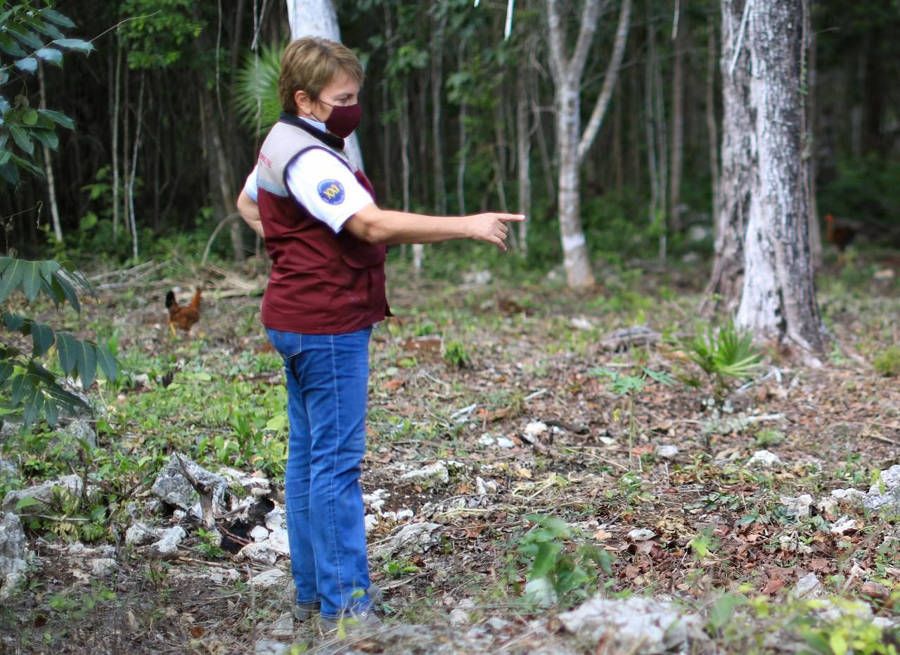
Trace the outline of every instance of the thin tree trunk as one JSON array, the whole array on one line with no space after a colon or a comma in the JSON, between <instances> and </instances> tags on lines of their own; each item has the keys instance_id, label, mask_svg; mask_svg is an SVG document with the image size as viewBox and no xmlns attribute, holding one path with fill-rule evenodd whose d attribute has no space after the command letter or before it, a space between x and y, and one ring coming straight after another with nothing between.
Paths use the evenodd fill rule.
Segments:
<instances>
[{"instance_id":1,"label":"thin tree trunk","mask_svg":"<svg viewBox=\"0 0 900 655\"><path fill-rule=\"evenodd\" d=\"M506 118L504 114L504 104L501 98L495 106L494 132L495 130L494 157L494 167L499 206L500 211L504 212L508 212L508 206L507 197L505 189L505 182L507 163L506 164L508 146L505 132ZM503 98L504 94L499 94Z\"/></svg>"},{"instance_id":2,"label":"thin tree trunk","mask_svg":"<svg viewBox=\"0 0 900 655\"><path fill-rule=\"evenodd\" d=\"M132 238L132 253L134 261L138 261L139 253L139 239L138 230L136 224L136 217L134 199L134 187L135 183L139 148L141 143L141 136L143 120L143 115L145 80L145 73L142 73L139 91L139 98L134 141L131 162L131 169L128 181L128 188L127 192L129 211L130 227Z\"/></svg>"},{"instance_id":3,"label":"thin tree trunk","mask_svg":"<svg viewBox=\"0 0 900 655\"><path fill-rule=\"evenodd\" d=\"M621 197L624 187L623 126L622 96L621 85L617 85L616 96L616 100L614 104L612 146L613 170L615 182L615 187L617 194Z\"/></svg>"},{"instance_id":4,"label":"thin tree trunk","mask_svg":"<svg viewBox=\"0 0 900 655\"><path fill-rule=\"evenodd\" d=\"M595 105L585 133L581 135L580 88L582 75L599 16L600 0L585 0L575 47L570 57L565 52L565 30L557 0L546 0L550 54L550 68L555 88L556 131L559 174L558 198L561 240L568 285L573 288L588 288L595 284L580 216L580 197L579 168L584 155L590 147L605 113L615 82L630 18L631 0L623 0L613 53L607 69L603 87Z\"/></svg>"},{"instance_id":5,"label":"thin tree trunk","mask_svg":"<svg viewBox=\"0 0 900 655\"><path fill-rule=\"evenodd\" d=\"M443 46L444 36L447 20L447 12L436 8L439 14L434 29L431 52L431 83L432 101L431 105L432 117L431 125L432 131L432 153L435 208L438 215L445 215L447 211L443 150L442 119L441 109L444 103L442 98L443 84Z\"/></svg>"},{"instance_id":6,"label":"thin tree trunk","mask_svg":"<svg viewBox=\"0 0 900 655\"><path fill-rule=\"evenodd\" d=\"M658 150L657 159L659 166L659 174L657 196L659 203L659 214L656 225L659 231L658 240L658 257L660 264L665 264L667 253L668 222L669 210L667 206L668 172L668 144L665 108L665 99L660 61L656 49L656 33L654 29L652 39L654 56L652 58L653 62L654 108L654 123Z\"/></svg>"},{"instance_id":7,"label":"thin tree trunk","mask_svg":"<svg viewBox=\"0 0 900 655\"><path fill-rule=\"evenodd\" d=\"M112 86L113 103L111 103L112 111L110 118L111 122L112 183L113 240L117 239L120 219L120 207L121 203L120 192L121 181L120 176L119 147L119 133L121 86L122 51L120 40L116 38L114 74L114 80Z\"/></svg>"},{"instance_id":8,"label":"thin tree trunk","mask_svg":"<svg viewBox=\"0 0 900 655\"><path fill-rule=\"evenodd\" d=\"M676 0L673 41L674 41L674 54L672 80L671 139L669 177L669 200L668 204L672 230L677 233L683 230L681 199L681 191L684 147L683 143L684 129L684 76L683 65L685 45L685 34L687 27L685 20L687 14L681 11L680 0Z\"/></svg>"},{"instance_id":9,"label":"thin tree trunk","mask_svg":"<svg viewBox=\"0 0 900 655\"><path fill-rule=\"evenodd\" d=\"M465 181L467 162L468 145L467 140L467 104L463 101L460 106L459 113L458 133L459 143L456 180L458 204L458 210L460 214L466 214L466 204Z\"/></svg>"},{"instance_id":10,"label":"thin tree trunk","mask_svg":"<svg viewBox=\"0 0 900 655\"><path fill-rule=\"evenodd\" d=\"M715 214L715 254L712 273L701 311L710 308L731 313L736 309L744 277L744 244L752 183L757 157L750 101L750 57L746 39L741 29L747 3L755 0L721 0L722 24L720 65L722 77L723 116L722 123L721 170L718 201Z\"/></svg>"},{"instance_id":11,"label":"thin tree trunk","mask_svg":"<svg viewBox=\"0 0 900 655\"><path fill-rule=\"evenodd\" d=\"M528 223L531 212L530 151L530 145L531 133L527 76L531 73L528 64L519 64L516 85L516 141L518 192L518 213L525 215L526 219L519 224L518 235L519 248L523 256L527 256L527 233Z\"/></svg>"},{"instance_id":12,"label":"thin tree trunk","mask_svg":"<svg viewBox=\"0 0 900 655\"><path fill-rule=\"evenodd\" d=\"M708 54L705 107L706 124L708 137L710 173L712 192L712 216L716 216L716 210L719 206L719 170L718 139L715 94L716 48L716 42L715 37L716 33L714 21L708 26Z\"/></svg>"},{"instance_id":13,"label":"thin tree trunk","mask_svg":"<svg viewBox=\"0 0 900 655\"><path fill-rule=\"evenodd\" d=\"M805 108L801 93L802 71L801 57L803 48L802 0L782 0L776 3L756 2L750 14L747 29L754 78L751 84L751 105L755 114L755 132L758 150L757 173L754 178L748 219L745 252L746 273L736 319L738 324L753 331L757 338L772 338L791 343L806 351L821 353L826 341L815 296L808 238L809 206L807 168L803 163L803 119Z\"/></svg>"},{"instance_id":14,"label":"thin tree trunk","mask_svg":"<svg viewBox=\"0 0 900 655\"><path fill-rule=\"evenodd\" d=\"M55 180L52 164L51 151L47 145L42 145L42 151L47 182L49 200L51 212L51 219L55 238L58 243L63 242L63 235L57 199ZM38 69L39 91L39 105L41 109L46 109L46 92L43 68L43 64L39 64Z\"/></svg>"}]
</instances>

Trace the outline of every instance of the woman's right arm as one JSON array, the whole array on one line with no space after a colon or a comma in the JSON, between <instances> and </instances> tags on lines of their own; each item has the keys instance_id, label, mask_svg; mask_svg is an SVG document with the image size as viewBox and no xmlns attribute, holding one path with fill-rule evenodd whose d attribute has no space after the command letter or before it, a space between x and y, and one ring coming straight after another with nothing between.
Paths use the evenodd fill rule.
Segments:
<instances>
[{"instance_id":1,"label":"woman's right arm","mask_svg":"<svg viewBox=\"0 0 900 655\"><path fill-rule=\"evenodd\" d=\"M350 217L344 225L355 237L370 243L393 245L407 243L432 243L456 239L469 238L494 244L498 249L506 251L507 223L524 221L525 216L521 214L497 213L492 212L467 216L447 217L439 217L378 208L375 204L369 204Z\"/></svg>"},{"instance_id":2,"label":"woman's right arm","mask_svg":"<svg viewBox=\"0 0 900 655\"><path fill-rule=\"evenodd\" d=\"M265 237L263 230L258 204L244 191L242 190L236 202L237 208L241 216L248 226L262 238Z\"/></svg>"}]
</instances>

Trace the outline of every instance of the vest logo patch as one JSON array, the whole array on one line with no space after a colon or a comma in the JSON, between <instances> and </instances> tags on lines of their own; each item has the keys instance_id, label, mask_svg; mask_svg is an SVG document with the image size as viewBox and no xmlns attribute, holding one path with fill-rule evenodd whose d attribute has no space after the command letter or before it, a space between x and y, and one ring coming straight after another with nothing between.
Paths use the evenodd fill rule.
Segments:
<instances>
[{"instance_id":1,"label":"vest logo patch","mask_svg":"<svg viewBox=\"0 0 900 655\"><path fill-rule=\"evenodd\" d=\"M342 203L345 198L345 192L343 186L339 181L332 179L327 179L319 183L317 187L318 194L326 202L332 205L337 205Z\"/></svg>"}]
</instances>

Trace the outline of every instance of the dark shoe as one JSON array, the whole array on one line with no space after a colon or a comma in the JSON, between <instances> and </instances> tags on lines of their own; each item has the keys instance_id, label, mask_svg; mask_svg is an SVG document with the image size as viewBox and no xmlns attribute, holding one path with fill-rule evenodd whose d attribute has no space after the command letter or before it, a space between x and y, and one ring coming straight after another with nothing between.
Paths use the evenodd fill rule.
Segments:
<instances>
[{"instance_id":1,"label":"dark shoe","mask_svg":"<svg viewBox=\"0 0 900 655\"><path fill-rule=\"evenodd\" d=\"M305 603L295 603L292 608L292 614L294 619L301 622L304 622L309 620L319 613L320 609L320 605L318 601Z\"/></svg>"}]
</instances>

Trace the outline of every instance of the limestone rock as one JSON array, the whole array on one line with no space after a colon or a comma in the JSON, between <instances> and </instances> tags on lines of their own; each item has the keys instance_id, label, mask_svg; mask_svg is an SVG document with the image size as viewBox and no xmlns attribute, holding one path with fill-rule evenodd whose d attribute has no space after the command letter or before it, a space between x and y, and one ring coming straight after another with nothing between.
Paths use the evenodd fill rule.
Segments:
<instances>
[{"instance_id":1,"label":"limestone rock","mask_svg":"<svg viewBox=\"0 0 900 655\"><path fill-rule=\"evenodd\" d=\"M751 468L773 468L782 465L782 461L776 454L764 449L755 452L751 458L747 463L747 466Z\"/></svg>"},{"instance_id":2,"label":"limestone rock","mask_svg":"<svg viewBox=\"0 0 900 655\"><path fill-rule=\"evenodd\" d=\"M174 527L161 531L159 540L149 546L148 552L151 557L162 559L171 559L177 556L178 547L181 542L186 536L185 530L179 526Z\"/></svg>"},{"instance_id":3,"label":"limestone rock","mask_svg":"<svg viewBox=\"0 0 900 655\"><path fill-rule=\"evenodd\" d=\"M35 501L36 505L46 506L51 504L56 494L67 493L74 495L78 495L82 493L83 482L80 476L72 474L34 486L24 489L8 492L4 498L1 509L5 511L16 511L17 506L24 500L28 502Z\"/></svg>"},{"instance_id":4,"label":"limestone rock","mask_svg":"<svg viewBox=\"0 0 900 655\"><path fill-rule=\"evenodd\" d=\"M0 513L0 601L11 597L19 583L24 579L27 566L27 543L20 519L16 514L10 512Z\"/></svg>"},{"instance_id":5,"label":"limestone rock","mask_svg":"<svg viewBox=\"0 0 900 655\"><path fill-rule=\"evenodd\" d=\"M900 463L880 472L879 481L872 485L863 503L866 508L872 510L886 509L896 513L900 512Z\"/></svg>"},{"instance_id":6,"label":"limestone rock","mask_svg":"<svg viewBox=\"0 0 900 655\"><path fill-rule=\"evenodd\" d=\"M425 522L403 525L382 543L376 545L373 551L373 559L388 559L397 555L407 555L424 552L434 546L438 541L441 528L440 524Z\"/></svg>"},{"instance_id":7,"label":"limestone rock","mask_svg":"<svg viewBox=\"0 0 900 655\"><path fill-rule=\"evenodd\" d=\"M164 502L190 512L198 518L202 517L199 495L187 478L183 474L179 460L179 456L184 461L185 467L198 482L209 487L212 491L213 513L223 513L225 509L225 496L228 486L227 481L222 476L212 473L186 457L173 453L168 462L159 474L152 487L152 492Z\"/></svg>"},{"instance_id":8,"label":"limestone rock","mask_svg":"<svg viewBox=\"0 0 900 655\"><path fill-rule=\"evenodd\" d=\"M567 630L593 643L603 641L611 652L637 652L651 654L662 653L675 648L686 649L692 640L702 638L703 624L699 616L683 612L670 602L637 597L621 600L608 599L596 596L571 611L560 614L559 618Z\"/></svg>"}]
</instances>

